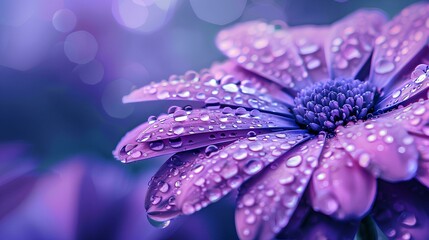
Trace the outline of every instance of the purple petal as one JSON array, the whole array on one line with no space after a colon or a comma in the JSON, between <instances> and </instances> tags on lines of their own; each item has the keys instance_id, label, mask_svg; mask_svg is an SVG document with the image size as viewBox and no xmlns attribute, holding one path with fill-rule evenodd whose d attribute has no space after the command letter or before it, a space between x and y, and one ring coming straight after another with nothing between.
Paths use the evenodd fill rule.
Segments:
<instances>
[{"instance_id":1,"label":"purple petal","mask_svg":"<svg viewBox=\"0 0 429 240\"><path fill-rule=\"evenodd\" d=\"M428 90L429 86L429 71L428 73L429 66L425 64L418 64L414 70L411 75L407 74L405 79L398 81L391 87L383 89L380 99L375 107L375 110L383 112L391 108L395 107L399 105L406 106L421 99L427 99L429 94Z\"/></svg>"},{"instance_id":2,"label":"purple petal","mask_svg":"<svg viewBox=\"0 0 429 240\"><path fill-rule=\"evenodd\" d=\"M429 22L426 21L429 16L429 4L425 3L418 3L410 6L401 11L401 13L383 27L382 34L375 40L375 49L372 60L370 79L375 85L381 89L388 85L395 85L400 74L406 72L409 74L418 63L423 63L421 57L427 55L427 46ZM404 80L409 81L406 77Z\"/></svg>"},{"instance_id":3,"label":"purple petal","mask_svg":"<svg viewBox=\"0 0 429 240\"><path fill-rule=\"evenodd\" d=\"M158 119L151 119L128 133L120 142L114 152L115 156L122 161L129 162L199 148L213 144L231 141L251 134L258 134L284 129L297 128L295 121L293 119L282 117L260 112L256 110L248 111L243 108L233 109L226 107L225 108L212 110L208 109L204 109L184 110L180 109L171 114L159 116Z\"/></svg>"},{"instance_id":4,"label":"purple petal","mask_svg":"<svg viewBox=\"0 0 429 240\"><path fill-rule=\"evenodd\" d=\"M376 192L376 178L359 166L345 150L341 148L340 142L335 138L330 140L325 147L320 161L320 165L314 173L310 186L310 193L313 209L334 217L338 219L348 219L359 218L366 214L373 202Z\"/></svg>"},{"instance_id":5,"label":"purple petal","mask_svg":"<svg viewBox=\"0 0 429 240\"><path fill-rule=\"evenodd\" d=\"M339 77L344 78L350 78L354 79L362 68L366 63L371 55L374 45L374 41L386 20L385 16L380 11L368 10L360 10L348 16L334 24L331 29L330 37L327 39L325 53L327 57L328 66L330 66L330 73L332 80Z\"/></svg>"},{"instance_id":6,"label":"purple petal","mask_svg":"<svg viewBox=\"0 0 429 240\"><path fill-rule=\"evenodd\" d=\"M394 121L389 121L389 119L379 118L380 119L369 120L365 122L360 122L343 127L337 128L337 137L343 147L360 166L368 170L378 177L385 180L393 182L408 180L414 177L416 173L418 161L418 152L415 145L411 143L413 139L401 125Z\"/></svg>"},{"instance_id":7,"label":"purple petal","mask_svg":"<svg viewBox=\"0 0 429 240\"><path fill-rule=\"evenodd\" d=\"M33 189L38 179L34 173L26 173L6 182L0 184L0 194L3 198L0 207L0 220L6 215L11 212L19 206L29 196Z\"/></svg>"},{"instance_id":8,"label":"purple petal","mask_svg":"<svg viewBox=\"0 0 429 240\"><path fill-rule=\"evenodd\" d=\"M425 240L429 235L429 206L428 201L429 197L429 193L428 189L420 184L416 181L408 181L408 182L392 184L380 181L378 193L374 206L372 214L379 227L386 235L390 239L406 239Z\"/></svg>"},{"instance_id":9,"label":"purple petal","mask_svg":"<svg viewBox=\"0 0 429 240\"><path fill-rule=\"evenodd\" d=\"M317 160L322 150L325 139L323 134L293 148L268 167L259 175L250 180L240 191L236 213L236 227L240 239L271 239L287 225L297 206L305 190L314 168L317 166Z\"/></svg>"},{"instance_id":10,"label":"purple petal","mask_svg":"<svg viewBox=\"0 0 429 240\"><path fill-rule=\"evenodd\" d=\"M308 215L300 227L292 231L283 230L277 237L284 240L306 239L310 240L329 239L353 239L357 232L359 226L359 222L351 220L345 221L339 221L322 214L312 211Z\"/></svg>"},{"instance_id":11,"label":"purple petal","mask_svg":"<svg viewBox=\"0 0 429 240\"><path fill-rule=\"evenodd\" d=\"M272 162L295 145L308 138L308 134L301 130L296 130L266 134L244 138L226 146L220 146L210 145L204 150L193 152L186 152L175 155L166 162L157 173L150 184L146 201L146 207L151 218L158 220L168 220L180 214L191 214L212 203L217 201L234 189L238 188L245 181L260 171L267 165Z\"/></svg>"},{"instance_id":12,"label":"purple petal","mask_svg":"<svg viewBox=\"0 0 429 240\"><path fill-rule=\"evenodd\" d=\"M305 86L311 82L303 62L291 40L287 29L283 29L285 24L280 22L272 24L268 24L260 21L253 21L240 24L224 30L218 34L216 42L220 50L230 58L234 60L246 69L261 75L287 88L294 88L298 89Z\"/></svg>"},{"instance_id":13,"label":"purple petal","mask_svg":"<svg viewBox=\"0 0 429 240\"><path fill-rule=\"evenodd\" d=\"M328 35L330 28L323 26L302 26L298 27L294 27L290 29L291 38L295 46L298 50L299 54L303 60L308 73L310 78L315 82L330 79L327 66L324 48L325 40Z\"/></svg>"},{"instance_id":14,"label":"purple petal","mask_svg":"<svg viewBox=\"0 0 429 240\"><path fill-rule=\"evenodd\" d=\"M262 100L267 99L266 101L272 103L273 107L284 108L281 106L276 106L280 102L290 106L294 106L294 100L291 95L287 94L283 91L281 86L271 81L249 71L243 68L233 60L231 60L221 63L214 63L210 69L211 72L219 79L227 75L232 75L241 80L240 85L240 89L243 94L252 94L256 96ZM255 105L252 103L248 103L253 107ZM274 101L273 99L278 100Z\"/></svg>"},{"instance_id":15,"label":"purple petal","mask_svg":"<svg viewBox=\"0 0 429 240\"><path fill-rule=\"evenodd\" d=\"M415 145L416 145L420 155L419 156L419 161L417 174L416 178L423 184L427 187L429 188L429 150L428 152L429 146L429 136L413 135Z\"/></svg>"},{"instance_id":16,"label":"purple petal","mask_svg":"<svg viewBox=\"0 0 429 240\"><path fill-rule=\"evenodd\" d=\"M195 107L201 107L212 104L237 107L243 107L284 114L289 112L288 107L280 100L275 100L268 94L267 83L259 77L249 72L236 68L223 67L223 65L229 65L234 63L227 62L211 70L203 70L198 73L193 71L189 71L182 76L172 75L168 81L163 81L159 83L153 83L133 91L122 100L126 103L165 100L173 100L177 104L178 101L186 104L190 103ZM279 88L274 92L280 92ZM221 69L230 71L219 71Z\"/></svg>"},{"instance_id":17,"label":"purple petal","mask_svg":"<svg viewBox=\"0 0 429 240\"><path fill-rule=\"evenodd\" d=\"M422 101L416 102L406 107L401 107L393 111L384 114L379 117L394 122L398 125L401 125L409 132L416 135L429 136L429 100Z\"/></svg>"}]
</instances>

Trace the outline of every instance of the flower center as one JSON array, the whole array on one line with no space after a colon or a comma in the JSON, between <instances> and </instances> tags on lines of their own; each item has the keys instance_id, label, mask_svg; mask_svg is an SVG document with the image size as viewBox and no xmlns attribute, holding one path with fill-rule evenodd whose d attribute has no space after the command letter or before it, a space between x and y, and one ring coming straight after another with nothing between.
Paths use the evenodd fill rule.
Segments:
<instances>
[{"instance_id":1,"label":"flower center","mask_svg":"<svg viewBox=\"0 0 429 240\"><path fill-rule=\"evenodd\" d=\"M368 118L368 115L373 111L374 99L376 95L376 88L369 83L358 80L337 79L315 84L300 91L295 98L295 106L293 110L297 122L311 130L317 132L324 131L329 132L333 132L337 126L346 124L351 121L355 121Z\"/></svg>"}]
</instances>

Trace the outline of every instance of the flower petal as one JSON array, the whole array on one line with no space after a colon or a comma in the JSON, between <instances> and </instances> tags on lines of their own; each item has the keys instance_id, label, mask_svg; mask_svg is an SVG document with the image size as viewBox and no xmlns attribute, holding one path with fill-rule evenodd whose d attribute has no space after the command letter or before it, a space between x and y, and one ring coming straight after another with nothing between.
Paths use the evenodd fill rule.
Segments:
<instances>
[{"instance_id":1,"label":"flower petal","mask_svg":"<svg viewBox=\"0 0 429 240\"><path fill-rule=\"evenodd\" d=\"M305 86L311 82L303 62L291 40L287 29L285 29L285 23L281 22L270 24L259 21L251 21L228 28L220 32L217 37L216 42L219 49L230 58L233 59L247 70L254 72L275 82L284 87L298 89Z\"/></svg>"},{"instance_id":2,"label":"flower petal","mask_svg":"<svg viewBox=\"0 0 429 240\"><path fill-rule=\"evenodd\" d=\"M385 16L380 11L372 10L360 10L344 18L333 25L331 29L330 37L327 39L325 51L330 74L332 79L339 78L337 77L354 79L368 61L372 53L375 38L376 38L386 20Z\"/></svg>"},{"instance_id":3,"label":"flower petal","mask_svg":"<svg viewBox=\"0 0 429 240\"><path fill-rule=\"evenodd\" d=\"M325 147L320 161L320 165L314 173L310 186L310 193L313 209L334 217L338 219L347 219L360 218L368 211L372 204L375 197L376 189L376 178L359 166L345 150L341 148L340 140L334 138L329 140Z\"/></svg>"},{"instance_id":4,"label":"flower petal","mask_svg":"<svg viewBox=\"0 0 429 240\"><path fill-rule=\"evenodd\" d=\"M429 99L429 80L428 73L429 66L425 64L418 64L414 70L411 75L407 74L406 79L399 81L392 87L387 88L383 89L382 94L378 102L375 107L375 112L384 112L399 105L406 106L421 99Z\"/></svg>"},{"instance_id":5,"label":"flower petal","mask_svg":"<svg viewBox=\"0 0 429 240\"><path fill-rule=\"evenodd\" d=\"M335 219L319 213L311 211L306 218L299 228L298 228L293 231L288 231L284 230L278 235L278 239L307 239L311 240L326 239L353 239L355 236L359 227L359 222L351 220L347 221L339 221Z\"/></svg>"},{"instance_id":6,"label":"flower petal","mask_svg":"<svg viewBox=\"0 0 429 240\"><path fill-rule=\"evenodd\" d=\"M287 152L274 162L271 166L266 168L261 174L253 178L241 188L236 211L236 227L240 239L271 239L287 225L295 210L305 190L314 168L317 166L317 160L322 150L325 139L325 135L321 135L299 145Z\"/></svg>"},{"instance_id":7,"label":"flower petal","mask_svg":"<svg viewBox=\"0 0 429 240\"><path fill-rule=\"evenodd\" d=\"M272 162L295 145L308 138L308 134L301 130L289 131L265 134L238 140L232 144L220 146L210 145L206 149L195 152L189 152L177 154L168 160L155 175L150 185L146 201L146 207L151 218L158 220L168 220L180 214L191 214L212 203L217 201L234 189L238 188L245 181L260 171L267 165Z\"/></svg>"},{"instance_id":8,"label":"flower petal","mask_svg":"<svg viewBox=\"0 0 429 240\"><path fill-rule=\"evenodd\" d=\"M163 81L159 83L153 83L133 91L123 99L124 103L166 100L173 100L176 104L181 102L185 104L191 103L194 107L199 107L218 105L236 107L243 107L253 109L258 109L262 111L274 112L279 114L286 115L289 111L287 107L281 100L275 100L267 93L269 84L256 75L239 68L231 68L221 67L232 63L228 62L214 69L208 70L203 70L198 73L193 71L189 71L181 76L174 75L170 77L168 81ZM219 68L230 71L219 71ZM276 92L281 91L278 88Z\"/></svg>"},{"instance_id":9,"label":"flower petal","mask_svg":"<svg viewBox=\"0 0 429 240\"><path fill-rule=\"evenodd\" d=\"M420 155L419 158L419 165L417 174L416 178L423 184L427 187L429 188L429 150L428 152L429 146L429 136L413 135L414 141L416 145Z\"/></svg>"},{"instance_id":10,"label":"flower petal","mask_svg":"<svg viewBox=\"0 0 429 240\"><path fill-rule=\"evenodd\" d=\"M429 136L429 100L422 101L416 102L406 107L399 108L393 111L384 114L380 116L380 118L387 119L398 124L402 125L408 132L419 135L425 136Z\"/></svg>"},{"instance_id":11,"label":"flower petal","mask_svg":"<svg viewBox=\"0 0 429 240\"><path fill-rule=\"evenodd\" d=\"M427 227L429 224L429 205L427 204L429 197L429 190L415 180L406 182L393 184L380 181L378 194L373 209L372 214L379 227L386 235L390 239L406 239L425 240L429 235L429 228Z\"/></svg>"},{"instance_id":12,"label":"flower petal","mask_svg":"<svg viewBox=\"0 0 429 240\"><path fill-rule=\"evenodd\" d=\"M240 66L239 64L232 60L229 60L222 63L214 63L210 69L210 70L214 75L217 79L221 79L227 75L232 75L241 80L240 85L240 89L243 94L252 94L262 100L267 99L266 101L272 103L276 107L280 102L290 106L294 106L294 98L290 95L283 91L282 87L274 82L264 78L245 69ZM282 107L282 109L278 109L283 111L283 106L278 106L279 108ZM255 106L252 102L251 107ZM278 100L274 101L273 99Z\"/></svg>"},{"instance_id":13,"label":"flower petal","mask_svg":"<svg viewBox=\"0 0 429 240\"><path fill-rule=\"evenodd\" d=\"M401 13L383 27L382 34L375 40L375 49L372 60L370 79L375 85L381 89L388 85L395 84L401 73L411 72L418 63L422 63L421 56L427 55L422 52L428 53L427 42L429 35L429 23L428 19L429 15L429 4L425 3L418 3L410 6L401 11Z\"/></svg>"},{"instance_id":14,"label":"flower petal","mask_svg":"<svg viewBox=\"0 0 429 240\"><path fill-rule=\"evenodd\" d=\"M359 122L355 124L351 124L345 127L341 127L337 129L337 136L342 146L361 167L365 168L371 172L377 177L392 182L408 180L414 177L416 173L418 161L418 152L415 145L412 142L412 138L402 126L397 122L382 118L370 120L363 123Z\"/></svg>"},{"instance_id":15,"label":"flower petal","mask_svg":"<svg viewBox=\"0 0 429 240\"><path fill-rule=\"evenodd\" d=\"M301 26L299 27L294 27L290 29L291 38L295 46L298 50L299 54L303 60L308 73L310 78L315 82L322 81L330 79L328 70L328 66L326 60L324 48L325 40L330 30L329 27L323 26Z\"/></svg>"},{"instance_id":16,"label":"flower petal","mask_svg":"<svg viewBox=\"0 0 429 240\"><path fill-rule=\"evenodd\" d=\"M295 121L291 119L260 112L256 110L248 111L243 108L233 109L226 107L222 109L204 109L184 110L180 109L170 114L161 116L155 120L152 119L129 132L120 142L114 152L115 156L122 161L129 162L198 148L213 144L231 141L244 136L264 133L284 129L297 129Z\"/></svg>"}]
</instances>

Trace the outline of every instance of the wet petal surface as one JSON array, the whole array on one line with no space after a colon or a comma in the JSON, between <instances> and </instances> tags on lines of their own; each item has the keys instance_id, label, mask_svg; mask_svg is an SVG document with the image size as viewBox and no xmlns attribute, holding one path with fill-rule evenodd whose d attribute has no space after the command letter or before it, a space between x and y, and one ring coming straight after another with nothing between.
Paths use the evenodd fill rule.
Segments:
<instances>
[{"instance_id":1,"label":"wet petal surface","mask_svg":"<svg viewBox=\"0 0 429 240\"><path fill-rule=\"evenodd\" d=\"M310 186L310 190L311 202L314 210L321 212L339 219L353 219L362 217L370 208L373 202L376 192L376 180L374 176L358 165L343 147L338 139L334 138L328 141L322 154L319 166L313 175Z\"/></svg>"},{"instance_id":2,"label":"wet petal surface","mask_svg":"<svg viewBox=\"0 0 429 240\"><path fill-rule=\"evenodd\" d=\"M217 45L220 50L230 58L233 59L247 70L257 73L273 81L286 88L294 88L298 89L310 83L308 72L306 70L303 61L299 55L297 50L292 42L291 37L284 22L279 22L271 24L259 21L253 21L240 24L224 30L219 33L216 40Z\"/></svg>"},{"instance_id":3,"label":"wet petal surface","mask_svg":"<svg viewBox=\"0 0 429 240\"><path fill-rule=\"evenodd\" d=\"M429 235L429 228L426 227L429 225L429 206L427 203L429 199L429 193L428 189L417 182L414 180L412 181L394 184L379 181L379 189L373 210L372 215L380 228L389 239L406 239L425 240Z\"/></svg>"},{"instance_id":4,"label":"wet petal surface","mask_svg":"<svg viewBox=\"0 0 429 240\"><path fill-rule=\"evenodd\" d=\"M198 73L194 71L189 71L180 76L174 75L167 80L145 86L132 92L123 99L124 103L164 100L173 100L176 104L181 102L187 104L191 103L195 107L204 107L218 105L237 107L244 107L250 109L258 109L262 111L273 112L285 115L289 112L286 105L280 101L274 99L267 93L274 88L267 81L251 73L236 67L228 66L234 63L226 63L215 66L212 70L203 70ZM275 92L281 92L277 87Z\"/></svg>"},{"instance_id":5,"label":"wet petal surface","mask_svg":"<svg viewBox=\"0 0 429 240\"><path fill-rule=\"evenodd\" d=\"M383 89L382 94L375 108L376 113L378 111L382 112L390 109L399 105L406 106L421 99L427 100L429 96L429 71L428 73L429 66L425 64L420 64L415 67L413 72L405 77L405 80L398 81L398 83L394 85L394 87Z\"/></svg>"},{"instance_id":6,"label":"wet petal surface","mask_svg":"<svg viewBox=\"0 0 429 240\"><path fill-rule=\"evenodd\" d=\"M332 218L323 214L311 211L304 220L300 227L291 231L284 230L278 235L276 239L288 240L303 239L313 240L326 239L353 239L357 232L359 225L358 221L339 221Z\"/></svg>"},{"instance_id":7,"label":"wet petal surface","mask_svg":"<svg viewBox=\"0 0 429 240\"><path fill-rule=\"evenodd\" d=\"M327 40L325 52L330 73L332 79L339 78L337 77L354 79L362 68L365 65L372 53L374 41L386 20L385 16L381 12L373 10L360 10L348 16L334 24L331 29L330 36Z\"/></svg>"},{"instance_id":8,"label":"wet petal surface","mask_svg":"<svg viewBox=\"0 0 429 240\"><path fill-rule=\"evenodd\" d=\"M330 78L328 71L328 67L326 61L324 45L329 32L329 27L321 26L301 26L299 27L294 27L290 28L290 34L293 42L299 54L303 60L308 73L313 82L317 82L326 80Z\"/></svg>"},{"instance_id":9,"label":"wet petal surface","mask_svg":"<svg viewBox=\"0 0 429 240\"><path fill-rule=\"evenodd\" d=\"M419 54L427 51L427 42L429 31L429 4L425 3L418 3L412 5L401 11L401 13L383 27L382 33L375 41L375 49L372 60L370 79L374 84L381 88L395 83L401 72L410 72L418 64L423 62L412 61L420 59Z\"/></svg>"},{"instance_id":10,"label":"wet petal surface","mask_svg":"<svg viewBox=\"0 0 429 240\"><path fill-rule=\"evenodd\" d=\"M213 144L231 141L249 135L254 135L284 129L297 129L295 121L291 119L260 112L256 110L248 111L243 108L233 109L226 107L222 109L195 109L191 110L177 109L172 113L155 118L150 118L147 123L141 125L130 132L124 137L118 145L115 154L118 159L125 162L129 162L199 148Z\"/></svg>"},{"instance_id":11,"label":"wet petal surface","mask_svg":"<svg viewBox=\"0 0 429 240\"><path fill-rule=\"evenodd\" d=\"M150 185L146 201L146 207L151 218L159 220L168 220L180 214L191 214L212 203L217 201L234 189L240 187L242 183L259 172L276 159L300 142L305 140L309 137L304 131L298 130L254 136L238 140L228 145L211 145L197 152L192 152L180 153L174 156L167 161L154 177Z\"/></svg>"},{"instance_id":12,"label":"wet petal surface","mask_svg":"<svg viewBox=\"0 0 429 240\"><path fill-rule=\"evenodd\" d=\"M325 139L325 135L321 135L299 145L295 147L282 156L268 167L259 175L252 179L240 190L240 194L238 200L236 214L236 225L238 234L241 239L271 239L287 225L295 210L305 190L314 168L317 166L318 158L322 150Z\"/></svg>"},{"instance_id":13,"label":"wet petal surface","mask_svg":"<svg viewBox=\"0 0 429 240\"><path fill-rule=\"evenodd\" d=\"M336 130L338 139L342 146L360 166L372 172L375 176L385 180L394 182L408 180L415 176L418 160L418 151L413 143L413 139L401 125L394 121L390 121L381 117L380 119L370 120L349 125L345 127L341 127Z\"/></svg>"}]
</instances>

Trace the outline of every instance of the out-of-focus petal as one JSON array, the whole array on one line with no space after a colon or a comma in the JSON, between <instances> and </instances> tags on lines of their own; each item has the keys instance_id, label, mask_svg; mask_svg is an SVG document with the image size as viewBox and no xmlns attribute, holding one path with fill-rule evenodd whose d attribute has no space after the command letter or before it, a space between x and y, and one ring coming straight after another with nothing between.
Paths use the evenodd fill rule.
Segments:
<instances>
[{"instance_id":1,"label":"out-of-focus petal","mask_svg":"<svg viewBox=\"0 0 429 240\"><path fill-rule=\"evenodd\" d=\"M283 91L282 87L276 83L270 80L264 78L241 67L239 64L232 60L229 60L222 63L214 63L210 69L210 70L218 80L227 75L232 75L241 80L240 85L240 90L245 94L252 94L256 96L260 99L267 99L266 102L271 102L275 107L280 102L287 104L285 105L293 106L294 104L292 96ZM252 107L256 108L257 107L253 103L249 103ZM264 109L266 110L275 111L271 108L269 109ZM271 98L272 98L278 101L273 101ZM261 110L262 110L262 107L257 108Z\"/></svg>"},{"instance_id":2,"label":"out-of-focus petal","mask_svg":"<svg viewBox=\"0 0 429 240\"><path fill-rule=\"evenodd\" d=\"M382 88L396 85L401 73L410 73L416 65L423 62L421 58L427 55L428 50L427 46L427 42L429 35L429 21L427 20L429 16L429 4L421 2L410 6L401 11L401 13L383 27L382 33L375 41L375 50L373 55L370 75L370 79L377 87ZM406 77L404 80L408 81Z\"/></svg>"},{"instance_id":3,"label":"out-of-focus petal","mask_svg":"<svg viewBox=\"0 0 429 240\"><path fill-rule=\"evenodd\" d=\"M382 118L373 120L369 120L364 123L360 122L336 129L338 139L343 147L358 163L362 167L370 171L377 177L392 182L408 180L414 177L416 173L418 161L418 152L416 147L413 143L413 139L401 125L397 122Z\"/></svg>"},{"instance_id":4,"label":"out-of-focus petal","mask_svg":"<svg viewBox=\"0 0 429 240\"><path fill-rule=\"evenodd\" d=\"M368 61L372 53L375 39L386 21L386 17L380 11L372 10L360 10L335 23L331 28L330 37L327 38L325 52L327 59L328 66L331 78L349 78L354 79Z\"/></svg>"},{"instance_id":5,"label":"out-of-focus petal","mask_svg":"<svg viewBox=\"0 0 429 240\"><path fill-rule=\"evenodd\" d=\"M248 70L254 72L275 82L286 88L293 88L298 89L311 83L303 61L299 55L297 50L292 42L291 38L285 23L281 22L270 24L259 21L251 21L234 26L221 31L218 35L216 41L218 47L222 52Z\"/></svg>"},{"instance_id":6,"label":"out-of-focus petal","mask_svg":"<svg viewBox=\"0 0 429 240\"><path fill-rule=\"evenodd\" d=\"M329 32L329 27L323 26L301 26L297 27L290 28L290 34L293 42L298 51L299 54L303 60L308 73L310 78L315 82L331 79L328 70L328 66L326 61L324 45Z\"/></svg>"},{"instance_id":7,"label":"out-of-focus petal","mask_svg":"<svg viewBox=\"0 0 429 240\"><path fill-rule=\"evenodd\" d=\"M390 109L399 105L406 106L421 99L428 99L429 95L429 71L428 73L429 66L425 64L418 64L414 69L411 75L407 74L406 79L402 81L398 81L398 83L394 86L390 88L383 89L380 98L375 107L375 111L384 112Z\"/></svg>"},{"instance_id":8,"label":"out-of-focus petal","mask_svg":"<svg viewBox=\"0 0 429 240\"><path fill-rule=\"evenodd\" d=\"M419 152L419 161L417 174L416 178L423 184L427 187L429 188L429 136L413 135L414 140L414 144L416 145Z\"/></svg>"},{"instance_id":9,"label":"out-of-focus petal","mask_svg":"<svg viewBox=\"0 0 429 240\"><path fill-rule=\"evenodd\" d=\"M166 100L174 101L175 104L181 103L190 104L198 108L206 106L218 105L236 107L242 107L277 113L285 115L289 113L287 106L283 103L281 99L274 100L267 92L266 86L270 86L262 78L258 76L239 68L224 68L223 65L234 64L228 62L214 68L217 71L211 70L203 70L198 73L193 71L189 71L181 76L174 75L170 77L168 81L163 81L159 83L153 83L133 91L122 100L126 103ZM220 68L228 71L219 71ZM278 93L281 88L276 88Z\"/></svg>"},{"instance_id":10,"label":"out-of-focus petal","mask_svg":"<svg viewBox=\"0 0 429 240\"><path fill-rule=\"evenodd\" d=\"M240 194L238 200L236 214L236 228L240 239L271 239L279 233L288 223L299 203L309 181L314 169L317 165L318 159L323 147L325 139L325 135L320 135L293 148L284 154L261 173L253 178L240 189Z\"/></svg>"},{"instance_id":11,"label":"out-of-focus petal","mask_svg":"<svg viewBox=\"0 0 429 240\"><path fill-rule=\"evenodd\" d=\"M184 110L180 109L170 114L161 116L156 119L143 124L128 133L119 143L114 153L117 158L125 162L129 162L184 151L190 150L214 144L232 141L248 135L259 134L284 129L294 129L298 128L294 120L292 119L260 112L256 110L248 111L243 108L233 109L226 107L225 108L212 110L204 109Z\"/></svg>"},{"instance_id":12,"label":"out-of-focus petal","mask_svg":"<svg viewBox=\"0 0 429 240\"><path fill-rule=\"evenodd\" d=\"M372 215L380 228L386 235L390 239L406 239L425 240L429 235L429 208L428 199L429 201L429 192L427 188L423 186L416 180L406 182L393 184L380 181L378 185L379 188L376 200L373 208Z\"/></svg>"},{"instance_id":13,"label":"out-of-focus petal","mask_svg":"<svg viewBox=\"0 0 429 240\"><path fill-rule=\"evenodd\" d=\"M310 193L313 209L334 217L338 219L348 219L359 218L366 214L373 202L376 192L376 180L374 176L360 167L342 147L338 140L334 138L329 140L324 149L319 167L315 171L310 186Z\"/></svg>"},{"instance_id":14,"label":"out-of-focus petal","mask_svg":"<svg viewBox=\"0 0 429 240\"><path fill-rule=\"evenodd\" d=\"M398 125L402 125L409 133L425 136L429 136L429 99L424 101L419 101L412 104L406 107L401 107L388 113L381 115L380 118L387 119L394 122Z\"/></svg>"},{"instance_id":15,"label":"out-of-focus petal","mask_svg":"<svg viewBox=\"0 0 429 240\"><path fill-rule=\"evenodd\" d=\"M277 237L276 239L287 240L305 239L308 240L333 239L353 239L355 236L359 227L359 223L357 220L339 221L332 218L323 214L311 211L304 220L302 224L297 228L292 231L288 231L288 229L284 229Z\"/></svg>"},{"instance_id":16,"label":"out-of-focus petal","mask_svg":"<svg viewBox=\"0 0 429 240\"><path fill-rule=\"evenodd\" d=\"M177 154L168 160L161 168L154 177L150 185L146 201L146 207L151 218L160 221L164 221L172 218L180 214L191 214L212 203L217 201L234 189L238 188L245 181L262 170L266 166L300 142L308 138L308 134L304 131L300 130L296 130L253 136L239 140L226 146L220 146L210 145L206 149L195 152L186 152Z\"/></svg>"}]
</instances>

